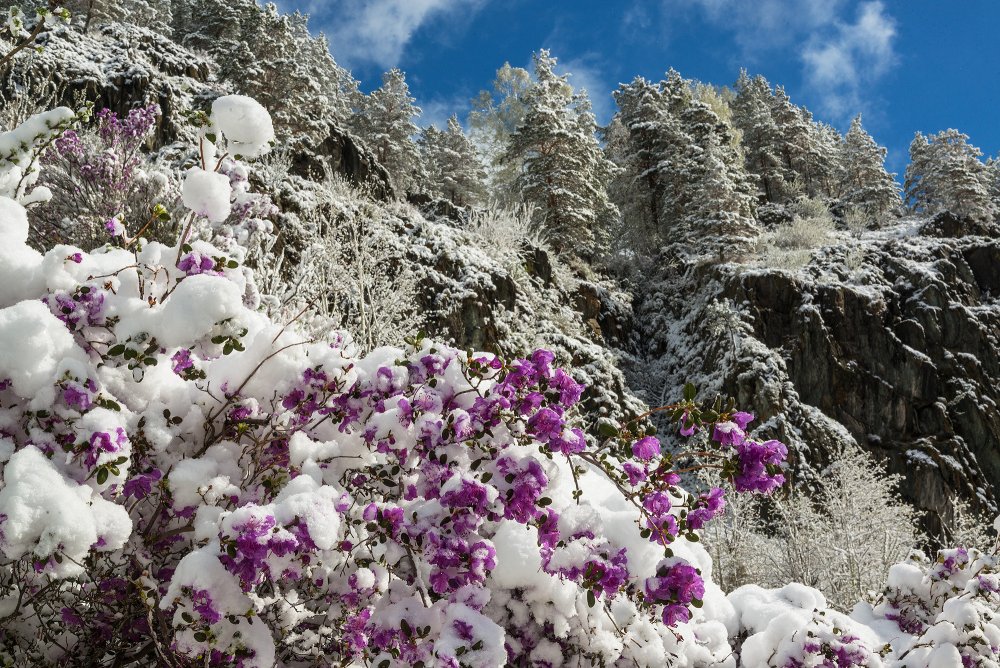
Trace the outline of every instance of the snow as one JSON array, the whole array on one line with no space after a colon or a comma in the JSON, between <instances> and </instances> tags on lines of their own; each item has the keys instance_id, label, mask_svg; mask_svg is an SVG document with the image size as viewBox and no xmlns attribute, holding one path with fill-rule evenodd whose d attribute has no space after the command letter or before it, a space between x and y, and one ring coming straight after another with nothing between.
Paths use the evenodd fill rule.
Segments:
<instances>
[{"instance_id":1,"label":"snow","mask_svg":"<svg viewBox=\"0 0 1000 668\"><path fill-rule=\"evenodd\" d=\"M81 563L98 540L104 538L103 551L120 549L132 532L132 521L123 506L110 502L95 494L88 485L76 485L66 479L38 449L29 446L13 454L3 467L4 486L0 491L0 546L7 558L16 559L29 552L42 559L59 554L50 564L50 571L58 577L71 577L84 573Z\"/></svg>"},{"instance_id":2,"label":"snow","mask_svg":"<svg viewBox=\"0 0 1000 668\"><path fill-rule=\"evenodd\" d=\"M182 200L184 205L200 216L205 216L211 223L220 223L226 220L231 212L231 204L232 190L229 177L221 173L211 172L194 166L188 172L185 178L182 189Z\"/></svg>"},{"instance_id":3,"label":"snow","mask_svg":"<svg viewBox=\"0 0 1000 668\"><path fill-rule=\"evenodd\" d=\"M275 134L270 115L266 109L254 99L240 95L226 95L213 101L211 118L213 123L226 138L230 153L250 159L259 157L268 151L275 138Z\"/></svg>"},{"instance_id":4,"label":"snow","mask_svg":"<svg viewBox=\"0 0 1000 668\"><path fill-rule=\"evenodd\" d=\"M85 364L87 359L63 323L52 314L47 306L39 301L22 301L15 305L0 310L0 341L4 342L0 347L0 379L11 380L14 392L26 399L35 398L41 401L43 389L51 394L51 386L67 360L75 360Z\"/></svg>"},{"instance_id":5,"label":"snow","mask_svg":"<svg viewBox=\"0 0 1000 668\"><path fill-rule=\"evenodd\" d=\"M3 245L12 244L24 244L28 238L29 228L27 213L23 206L8 197L0 196L0 241Z\"/></svg>"}]
</instances>

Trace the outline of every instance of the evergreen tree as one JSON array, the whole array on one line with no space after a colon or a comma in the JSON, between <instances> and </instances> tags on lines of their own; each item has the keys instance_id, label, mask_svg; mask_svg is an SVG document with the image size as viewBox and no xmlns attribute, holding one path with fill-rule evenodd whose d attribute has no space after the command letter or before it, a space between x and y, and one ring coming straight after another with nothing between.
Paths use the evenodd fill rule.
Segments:
<instances>
[{"instance_id":1,"label":"evergreen tree","mask_svg":"<svg viewBox=\"0 0 1000 668\"><path fill-rule=\"evenodd\" d=\"M230 84L235 92L254 97L271 112L277 134L288 142L307 146L325 138L328 133L328 123L347 124L358 101L357 81L331 57L325 36L312 37L308 29L307 17L299 13L281 15L272 3L262 7L253 0L173 0L172 25L174 39L185 46L207 54L215 63L216 76Z\"/></svg>"},{"instance_id":2,"label":"evergreen tree","mask_svg":"<svg viewBox=\"0 0 1000 668\"><path fill-rule=\"evenodd\" d=\"M981 220L991 219L994 214L993 204L990 194L990 176L987 167L980 159L981 151L968 143L968 136L953 129L949 129L927 137L918 132L910 146L910 163L907 167L904 184L906 200L912 211L930 214L945 210L962 217Z\"/></svg>"},{"instance_id":3,"label":"evergreen tree","mask_svg":"<svg viewBox=\"0 0 1000 668\"><path fill-rule=\"evenodd\" d=\"M640 244L655 240L660 236L662 202L669 164L663 159L665 138L678 130L677 121L669 115L661 88L644 79L638 77L628 84L622 84L614 94L619 110L615 117L619 134L615 142L608 142L609 155L621 169L612 185L615 200L630 231Z\"/></svg>"},{"instance_id":4,"label":"evergreen tree","mask_svg":"<svg viewBox=\"0 0 1000 668\"><path fill-rule=\"evenodd\" d=\"M996 214L1000 214L1000 159L996 158L991 158L987 160L989 190L994 212Z\"/></svg>"},{"instance_id":5,"label":"evergreen tree","mask_svg":"<svg viewBox=\"0 0 1000 668\"><path fill-rule=\"evenodd\" d=\"M753 188L745 169L732 129L696 92L696 87L672 69L663 81L654 85L642 79L621 86L615 96L620 109L616 117L619 136L611 149L623 171L615 183L614 194L623 211L625 228L643 247L649 248L649 240L673 246L685 256L704 256L734 255L723 251L746 251L757 232L752 216Z\"/></svg>"},{"instance_id":6,"label":"evergreen tree","mask_svg":"<svg viewBox=\"0 0 1000 668\"><path fill-rule=\"evenodd\" d=\"M781 155L780 144L781 137L779 128L772 115L772 95L769 83L761 75L751 79L743 69L736 84L737 95L733 103L733 123L740 131L747 170L756 178L761 200L768 202L781 202L785 200L790 185L786 182L786 169Z\"/></svg>"},{"instance_id":7,"label":"evergreen tree","mask_svg":"<svg viewBox=\"0 0 1000 668\"><path fill-rule=\"evenodd\" d=\"M395 68L383 74L381 87L362 99L360 112L357 118L357 126L362 137L374 151L377 159L389 172L400 194L415 192L421 179L422 167L421 157L415 138L421 132L415 121L421 112L410 92L403 72Z\"/></svg>"},{"instance_id":8,"label":"evergreen tree","mask_svg":"<svg viewBox=\"0 0 1000 668\"><path fill-rule=\"evenodd\" d=\"M584 257L593 257L599 248L606 247L608 229L619 213L610 200L606 186L616 171L615 165L606 158L595 136L596 124L586 92L574 93L565 75L557 75L554 70L556 61L546 49L534 55L535 80L526 97L527 111L523 122L512 136L504 159L523 162L523 170L516 183L523 200L536 206L540 222L549 233L556 251L569 251Z\"/></svg>"},{"instance_id":9,"label":"evergreen tree","mask_svg":"<svg viewBox=\"0 0 1000 668\"><path fill-rule=\"evenodd\" d=\"M457 117L453 115L449 120L447 130L442 131L431 125L421 133L419 142L427 180L424 185L425 190L435 195L448 198L458 206L466 206L481 202L486 194L484 184L486 173L473 145L462 129Z\"/></svg>"},{"instance_id":10,"label":"evergreen tree","mask_svg":"<svg viewBox=\"0 0 1000 668\"><path fill-rule=\"evenodd\" d=\"M843 143L841 158L840 185L840 197L843 202L859 209L876 219L898 208L901 203L898 186L895 180L895 174L887 173L884 167L886 149L877 145L873 138L863 128L860 114L853 121Z\"/></svg>"},{"instance_id":11,"label":"evergreen tree","mask_svg":"<svg viewBox=\"0 0 1000 668\"><path fill-rule=\"evenodd\" d=\"M809 111L792 103L783 88L778 86L771 100L771 114L778 131L776 147L782 162L782 178L787 183L792 184L807 197L832 196L838 154L839 134L836 141L832 142L830 135L814 122Z\"/></svg>"},{"instance_id":12,"label":"evergreen tree","mask_svg":"<svg viewBox=\"0 0 1000 668\"><path fill-rule=\"evenodd\" d=\"M751 251L761 230L752 215L752 196L742 165L733 160L731 147L721 142L719 133L708 134L698 155L696 172L689 186L691 205L683 224L684 237L681 243L688 254L725 260L734 259Z\"/></svg>"}]
</instances>

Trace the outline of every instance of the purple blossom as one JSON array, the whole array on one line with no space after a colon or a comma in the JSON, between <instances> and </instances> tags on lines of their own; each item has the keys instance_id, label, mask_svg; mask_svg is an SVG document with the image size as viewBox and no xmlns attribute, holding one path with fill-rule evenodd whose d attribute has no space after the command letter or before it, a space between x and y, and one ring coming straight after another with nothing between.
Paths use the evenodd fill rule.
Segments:
<instances>
[{"instance_id":1,"label":"purple blossom","mask_svg":"<svg viewBox=\"0 0 1000 668\"><path fill-rule=\"evenodd\" d=\"M749 440L745 440L736 445L737 472L733 478L734 487L739 492L758 492L767 495L785 483L785 478L779 471L779 467L783 464L787 456L787 447L775 439L760 443Z\"/></svg>"},{"instance_id":2,"label":"purple blossom","mask_svg":"<svg viewBox=\"0 0 1000 668\"><path fill-rule=\"evenodd\" d=\"M150 494L153 484L162 478L162 472L158 469L154 469L148 473L136 475L125 482L122 489L125 497L132 497L136 499L140 499L144 498Z\"/></svg>"},{"instance_id":3,"label":"purple blossom","mask_svg":"<svg viewBox=\"0 0 1000 668\"><path fill-rule=\"evenodd\" d=\"M667 626L674 626L679 622L687 622L690 618L690 612L688 608L692 601L703 599L705 591L704 582L698 571L687 563L678 562L670 564L661 563L656 576L646 579L644 586L647 599L654 603L664 604L663 621Z\"/></svg>"},{"instance_id":4,"label":"purple blossom","mask_svg":"<svg viewBox=\"0 0 1000 668\"><path fill-rule=\"evenodd\" d=\"M736 446L742 443L746 435L742 428L734 421L724 421L716 424L713 430L712 439L721 445L726 446Z\"/></svg>"},{"instance_id":5,"label":"purple blossom","mask_svg":"<svg viewBox=\"0 0 1000 668\"><path fill-rule=\"evenodd\" d=\"M647 436L632 444L632 452L633 456L642 461L650 461L661 453L661 445L658 439L654 436Z\"/></svg>"},{"instance_id":6,"label":"purple blossom","mask_svg":"<svg viewBox=\"0 0 1000 668\"><path fill-rule=\"evenodd\" d=\"M194 366L194 362L191 358L191 351L187 349L179 349L171 358L171 367L173 372L178 375L183 375L183 373Z\"/></svg>"},{"instance_id":7,"label":"purple blossom","mask_svg":"<svg viewBox=\"0 0 1000 668\"><path fill-rule=\"evenodd\" d=\"M627 461L622 464L622 468L626 475L629 481L629 484L634 487L640 483L648 479L648 470L644 467L631 462Z\"/></svg>"},{"instance_id":8,"label":"purple blossom","mask_svg":"<svg viewBox=\"0 0 1000 668\"><path fill-rule=\"evenodd\" d=\"M222 271L215 271L216 262L212 257L195 251L182 255L176 267L187 275L207 274L214 275L222 275Z\"/></svg>"},{"instance_id":9,"label":"purple blossom","mask_svg":"<svg viewBox=\"0 0 1000 668\"><path fill-rule=\"evenodd\" d=\"M711 520L721 514L725 510L724 490L715 486L710 492L701 494L694 503L694 508L689 511L686 517L687 527L691 530L696 530L700 529Z\"/></svg>"}]
</instances>

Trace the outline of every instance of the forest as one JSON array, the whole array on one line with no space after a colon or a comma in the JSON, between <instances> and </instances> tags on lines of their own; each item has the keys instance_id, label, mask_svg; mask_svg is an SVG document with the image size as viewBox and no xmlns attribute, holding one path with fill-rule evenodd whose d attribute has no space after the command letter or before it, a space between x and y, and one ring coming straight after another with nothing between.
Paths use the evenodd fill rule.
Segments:
<instances>
[{"instance_id":1,"label":"forest","mask_svg":"<svg viewBox=\"0 0 1000 668\"><path fill-rule=\"evenodd\" d=\"M533 53L530 70L498 62L495 80L442 128L425 122L402 69L391 68L368 94L304 16L250 0L0 0L0 501L0 666L557 668L571 666L1000 668L1000 165L957 129L915 134L903 175L886 171L886 152L857 115L844 133L793 101L781 85L744 69L735 82L698 82L669 67L658 82L639 77L617 86L610 123L599 124L590 98L548 49Z\"/></svg>"}]
</instances>

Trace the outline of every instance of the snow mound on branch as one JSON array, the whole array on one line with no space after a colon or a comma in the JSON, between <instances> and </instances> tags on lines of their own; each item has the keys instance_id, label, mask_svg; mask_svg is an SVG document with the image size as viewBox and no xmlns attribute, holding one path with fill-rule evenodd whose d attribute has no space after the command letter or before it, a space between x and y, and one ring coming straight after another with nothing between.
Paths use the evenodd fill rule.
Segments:
<instances>
[{"instance_id":1,"label":"snow mound on branch","mask_svg":"<svg viewBox=\"0 0 1000 668\"><path fill-rule=\"evenodd\" d=\"M0 340L3 344L0 348L0 380L10 380L15 393L24 398L32 398L48 386L49 391L66 359L72 359L87 363L84 354L76 345L72 335L61 321L57 319L41 301L24 301L0 311Z\"/></svg>"},{"instance_id":2,"label":"snow mound on branch","mask_svg":"<svg viewBox=\"0 0 1000 668\"><path fill-rule=\"evenodd\" d=\"M132 521L124 507L106 500L85 485L75 485L57 470L54 464L35 448L29 446L13 454L3 469L4 486L0 493L0 546L7 558L16 559L30 552L42 558L58 555L50 570L58 577L71 577L84 573L83 567L73 562L82 562L92 548L104 551L120 549L132 532Z\"/></svg>"},{"instance_id":3,"label":"snow mound on branch","mask_svg":"<svg viewBox=\"0 0 1000 668\"><path fill-rule=\"evenodd\" d=\"M182 187L182 200L184 205L196 213L207 218L214 223L220 223L226 220L231 212L231 202L232 190L229 179L225 174L210 172L200 168L192 168L187 174Z\"/></svg>"},{"instance_id":4,"label":"snow mound on branch","mask_svg":"<svg viewBox=\"0 0 1000 668\"><path fill-rule=\"evenodd\" d=\"M256 158L270 150L270 143L276 138L270 115L266 109L254 99L240 95L228 95L216 99L213 103L211 117L214 125L227 139L231 153L247 158Z\"/></svg>"}]
</instances>

